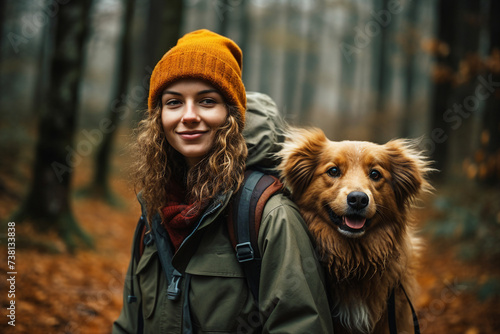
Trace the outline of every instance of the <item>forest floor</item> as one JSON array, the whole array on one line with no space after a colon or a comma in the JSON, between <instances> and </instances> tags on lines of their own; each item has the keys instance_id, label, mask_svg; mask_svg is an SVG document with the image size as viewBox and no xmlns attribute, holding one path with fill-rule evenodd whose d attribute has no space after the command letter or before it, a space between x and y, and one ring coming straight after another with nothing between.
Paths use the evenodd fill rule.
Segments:
<instances>
[{"instance_id":1,"label":"forest floor","mask_svg":"<svg viewBox=\"0 0 500 334\"><path fill-rule=\"evenodd\" d=\"M74 214L81 225L95 239L95 247L91 249L82 247L75 254L42 251L39 247L25 246L24 242L16 247L15 304L16 308L15 327L8 325L7 308L11 299L8 295L9 286L5 278L7 271L7 250L4 230L0 247L1 278L0 283L0 333L65 333L72 334L109 333L113 321L118 317L122 304L122 288L130 256L131 243L140 210L131 186L124 176L114 176L111 182L112 188L125 204L120 208L115 208L95 199L73 199ZM450 333L481 334L498 333L500 329L500 300L499 293L500 271L497 254L488 254L468 260L461 256L460 243L456 238L435 239L432 224L440 214L433 204L444 193L454 191L438 188L435 194L418 214L425 240L418 279L422 288L415 304L418 310L421 332L425 334ZM51 241L57 248L64 249L57 235L42 233L26 224L16 224L16 236ZM0 221L5 221L20 203L16 198L0 193ZM86 168L75 174L74 188L82 187L90 178L90 168ZM500 214L498 210L495 224L500 226ZM500 198L497 191L492 198ZM8 183L15 188L15 183Z\"/></svg>"}]
</instances>

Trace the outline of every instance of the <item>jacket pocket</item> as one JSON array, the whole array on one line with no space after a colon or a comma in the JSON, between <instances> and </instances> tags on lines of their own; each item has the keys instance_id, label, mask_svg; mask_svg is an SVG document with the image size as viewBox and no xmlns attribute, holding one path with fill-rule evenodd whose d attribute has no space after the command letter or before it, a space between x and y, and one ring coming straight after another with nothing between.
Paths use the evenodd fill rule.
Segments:
<instances>
[{"instance_id":1,"label":"jacket pocket","mask_svg":"<svg viewBox=\"0 0 500 334\"><path fill-rule=\"evenodd\" d=\"M189 295L192 323L199 333L235 333L240 323L247 323L246 318L253 306L253 299L248 290L246 279L232 249L228 248L197 255L196 260L193 256L186 270L191 276Z\"/></svg>"},{"instance_id":2,"label":"jacket pocket","mask_svg":"<svg viewBox=\"0 0 500 334\"><path fill-rule=\"evenodd\" d=\"M136 274L138 278L142 299L143 317L147 319L153 316L158 297L159 285L159 275L161 267L160 266L156 247L151 246L146 248L139 262L136 270Z\"/></svg>"}]
</instances>

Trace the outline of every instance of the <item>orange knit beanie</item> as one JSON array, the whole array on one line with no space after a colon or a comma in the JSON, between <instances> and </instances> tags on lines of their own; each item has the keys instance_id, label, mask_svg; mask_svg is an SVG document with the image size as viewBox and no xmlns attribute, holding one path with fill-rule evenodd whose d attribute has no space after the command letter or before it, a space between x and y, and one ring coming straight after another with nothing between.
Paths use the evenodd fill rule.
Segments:
<instances>
[{"instance_id":1,"label":"orange knit beanie","mask_svg":"<svg viewBox=\"0 0 500 334\"><path fill-rule=\"evenodd\" d=\"M220 91L227 103L238 107L244 122L246 106L246 94L244 85L241 78L242 70L242 51L232 40L204 29L189 33L178 40L177 45L170 49L162 58L155 67L151 76L148 104L149 109L153 110L156 106L163 90L177 80L194 78L206 81Z\"/></svg>"}]
</instances>

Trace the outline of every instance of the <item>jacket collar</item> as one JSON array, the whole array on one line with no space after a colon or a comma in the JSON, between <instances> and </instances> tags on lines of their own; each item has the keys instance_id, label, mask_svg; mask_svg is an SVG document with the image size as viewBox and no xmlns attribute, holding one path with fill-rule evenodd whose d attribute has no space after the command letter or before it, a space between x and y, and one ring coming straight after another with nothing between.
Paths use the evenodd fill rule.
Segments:
<instances>
[{"instance_id":1,"label":"jacket collar","mask_svg":"<svg viewBox=\"0 0 500 334\"><path fill-rule=\"evenodd\" d=\"M198 228L202 228L208 226L228 205L231 198L233 194L233 190L225 194L218 195L206 209L202 216L202 224L199 225ZM140 203L142 216L147 217L147 211L146 202L142 194L141 190L137 195L138 202ZM153 217L152 225L154 226L162 223L159 213L156 213ZM212 217L213 215L213 220L207 217Z\"/></svg>"}]
</instances>

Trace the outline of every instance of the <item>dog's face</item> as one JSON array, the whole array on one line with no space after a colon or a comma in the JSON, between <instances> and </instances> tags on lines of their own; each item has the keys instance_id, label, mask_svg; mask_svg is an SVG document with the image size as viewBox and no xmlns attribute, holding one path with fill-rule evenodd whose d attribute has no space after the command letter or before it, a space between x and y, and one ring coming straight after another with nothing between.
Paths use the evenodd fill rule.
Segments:
<instances>
[{"instance_id":1,"label":"dog's face","mask_svg":"<svg viewBox=\"0 0 500 334\"><path fill-rule=\"evenodd\" d=\"M351 141L335 142L329 141L319 129L313 130L296 130L286 143L282 154L281 173L286 185L290 188L294 197L302 211L319 218L333 227L338 233L348 238L359 238L372 229L382 228L387 229L399 228L393 225L404 215L409 203L426 185L423 175L428 168L426 163L408 141L396 140L383 145L366 142L357 142Z\"/></svg>"}]
</instances>

